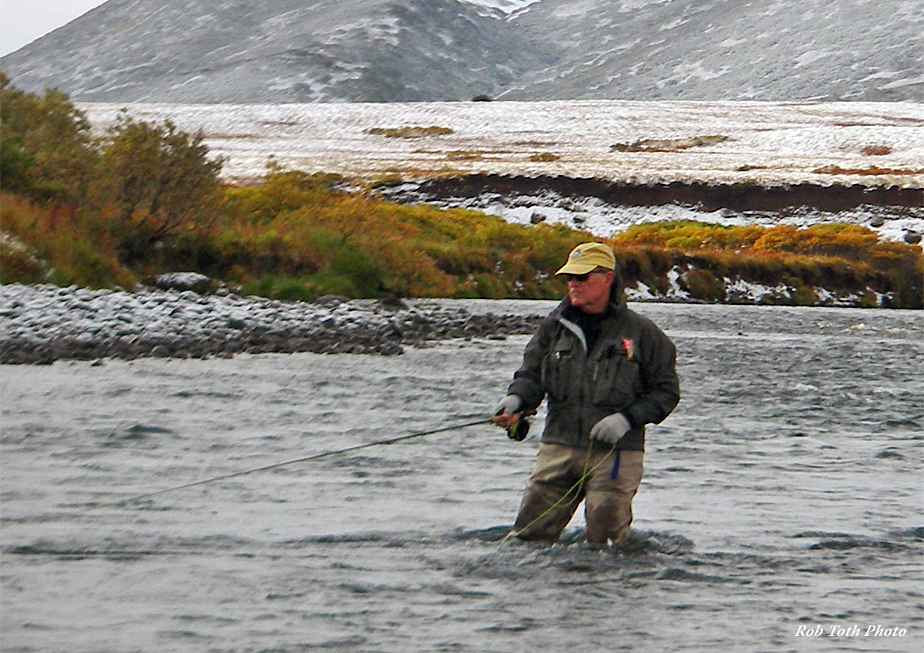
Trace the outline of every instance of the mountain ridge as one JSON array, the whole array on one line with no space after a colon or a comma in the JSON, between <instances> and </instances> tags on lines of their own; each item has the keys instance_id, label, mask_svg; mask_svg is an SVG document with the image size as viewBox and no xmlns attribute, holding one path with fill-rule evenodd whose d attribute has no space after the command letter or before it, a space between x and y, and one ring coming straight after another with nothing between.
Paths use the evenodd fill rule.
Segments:
<instances>
[{"instance_id":1,"label":"mountain ridge","mask_svg":"<svg viewBox=\"0 0 924 653\"><path fill-rule=\"evenodd\" d=\"M271 3L236 0L111 0L65 26L1 59L0 65L18 87L34 91L56 86L78 101L216 103L460 101L480 96L509 100L588 99L675 100L801 100L924 101L924 23L917 0L777 0L761 3L745 0L491 0L282 0Z\"/></svg>"}]
</instances>

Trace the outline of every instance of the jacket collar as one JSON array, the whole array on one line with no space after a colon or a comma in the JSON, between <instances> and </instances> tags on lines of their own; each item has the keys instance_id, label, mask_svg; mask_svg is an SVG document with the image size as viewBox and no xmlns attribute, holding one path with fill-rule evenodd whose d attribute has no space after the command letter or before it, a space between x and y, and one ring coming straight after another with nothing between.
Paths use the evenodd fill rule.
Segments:
<instances>
[{"instance_id":1,"label":"jacket collar","mask_svg":"<svg viewBox=\"0 0 924 653\"><path fill-rule=\"evenodd\" d=\"M621 312L627 309L626 303L622 300L621 296L615 297L611 294L608 306L613 316L617 316L621 314ZM550 313L550 317L560 318L564 316L566 310L572 307L566 294L565 296L556 308Z\"/></svg>"},{"instance_id":2,"label":"jacket collar","mask_svg":"<svg viewBox=\"0 0 924 653\"><path fill-rule=\"evenodd\" d=\"M575 320L575 313L580 313L579 309L573 308L566 296L550 314L549 317L559 322L565 328L570 331L578 338L582 345L586 356L590 354L587 339L582 329ZM624 302L614 302L611 297L611 301L608 306L608 311L603 320L609 320L618 319L627 308Z\"/></svg>"}]
</instances>

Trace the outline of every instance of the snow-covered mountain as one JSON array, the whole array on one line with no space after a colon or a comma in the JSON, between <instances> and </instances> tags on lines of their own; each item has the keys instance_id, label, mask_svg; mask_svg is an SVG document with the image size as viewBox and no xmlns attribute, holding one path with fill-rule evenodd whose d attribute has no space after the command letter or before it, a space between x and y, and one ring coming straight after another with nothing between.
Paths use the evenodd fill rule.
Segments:
<instances>
[{"instance_id":1,"label":"snow-covered mountain","mask_svg":"<svg viewBox=\"0 0 924 653\"><path fill-rule=\"evenodd\" d=\"M216 103L468 100L478 95L510 100L580 99L924 101L924 14L920 0L273 0L112 0L0 61L16 85L31 91L54 85L81 101Z\"/></svg>"},{"instance_id":2,"label":"snow-covered mountain","mask_svg":"<svg viewBox=\"0 0 924 653\"><path fill-rule=\"evenodd\" d=\"M614 2L585 0L544 0L517 17L518 29L544 34L547 41L560 44L553 68L536 68L506 91L510 97L530 97L689 100L729 99L740 100L924 100L924 4L919 0L627 0Z\"/></svg>"}]
</instances>

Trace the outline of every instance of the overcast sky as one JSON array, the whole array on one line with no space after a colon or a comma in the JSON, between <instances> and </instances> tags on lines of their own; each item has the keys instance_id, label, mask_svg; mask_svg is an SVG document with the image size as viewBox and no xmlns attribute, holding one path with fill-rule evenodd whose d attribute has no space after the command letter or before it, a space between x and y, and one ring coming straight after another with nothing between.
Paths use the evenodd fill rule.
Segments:
<instances>
[{"instance_id":1,"label":"overcast sky","mask_svg":"<svg viewBox=\"0 0 924 653\"><path fill-rule=\"evenodd\" d=\"M96 6L103 4L107 0L0 0L0 56L10 53L85 13Z\"/></svg>"}]
</instances>

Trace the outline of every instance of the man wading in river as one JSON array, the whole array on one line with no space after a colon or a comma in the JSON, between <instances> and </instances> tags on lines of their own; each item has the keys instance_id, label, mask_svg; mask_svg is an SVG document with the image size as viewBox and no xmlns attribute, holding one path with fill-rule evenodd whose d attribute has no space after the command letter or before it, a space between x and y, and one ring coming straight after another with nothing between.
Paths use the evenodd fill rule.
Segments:
<instances>
[{"instance_id":1,"label":"man wading in river","mask_svg":"<svg viewBox=\"0 0 924 653\"><path fill-rule=\"evenodd\" d=\"M597 544L620 543L628 537L632 518L631 503L642 477L645 424L664 421L679 401L679 381L675 371L675 346L655 324L627 308L622 300L622 283L611 247L601 243L585 243L575 248L558 274L568 278L568 296L542 323L524 351L524 360L491 420L512 433L523 415L532 414L545 397L548 401L546 422L534 468L527 484L513 531L517 538L555 542L584 499L587 541Z\"/></svg>"}]
</instances>

